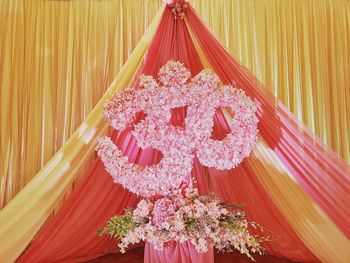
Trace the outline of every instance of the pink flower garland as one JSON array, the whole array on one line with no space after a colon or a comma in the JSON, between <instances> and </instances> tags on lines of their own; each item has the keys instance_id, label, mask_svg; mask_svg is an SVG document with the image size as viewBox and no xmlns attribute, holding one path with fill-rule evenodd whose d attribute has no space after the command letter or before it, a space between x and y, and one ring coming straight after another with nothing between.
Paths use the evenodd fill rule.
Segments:
<instances>
[{"instance_id":1,"label":"pink flower garland","mask_svg":"<svg viewBox=\"0 0 350 263\"><path fill-rule=\"evenodd\" d=\"M115 182L121 184L132 192L146 197L154 195L166 195L184 183L189 184L193 161L195 154L203 165L219 169L231 169L235 167L246 157L250 154L256 143L258 119L255 114L256 106L242 91L229 86L216 89L219 82L218 76L211 71L204 70L189 81L190 73L180 62L170 61L159 70L158 77L159 83L150 76L142 76L139 85L140 89L129 89L117 94L112 100L105 105L105 118L114 128L122 131L131 123L136 113L142 111L146 113L146 118L135 125L133 132L139 146L143 149L151 147L162 152L163 158L159 164L142 169L136 165L129 163L127 157L123 157L121 153L109 138L99 139L98 153ZM213 119L216 108L229 107L234 113L230 132L223 141L217 141L210 138L214 123ZM170 126L171 108L188 106L185 128Z\"/></svg>"}]
</instances>

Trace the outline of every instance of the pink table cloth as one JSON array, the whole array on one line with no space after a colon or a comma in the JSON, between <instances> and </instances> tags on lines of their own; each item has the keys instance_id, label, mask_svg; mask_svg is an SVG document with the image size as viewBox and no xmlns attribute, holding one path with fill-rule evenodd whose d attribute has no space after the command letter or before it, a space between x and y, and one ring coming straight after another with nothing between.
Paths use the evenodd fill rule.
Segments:
<instances>
[{"instance_id":1,"label":"pink table cloth","mask_svg":"<svg viewBox=\"0 0 350 263\"><path fill-rule=\"evenodd\" d=\"M214 263L214 249L210 247L206 253L201 253L197 252L193 245L189 242L185 242L181 244L174 241L167 244L163 250L156 250L153 245L147 242L145 244L144 259L144 263Z\"/></svg>"}]
</instances>

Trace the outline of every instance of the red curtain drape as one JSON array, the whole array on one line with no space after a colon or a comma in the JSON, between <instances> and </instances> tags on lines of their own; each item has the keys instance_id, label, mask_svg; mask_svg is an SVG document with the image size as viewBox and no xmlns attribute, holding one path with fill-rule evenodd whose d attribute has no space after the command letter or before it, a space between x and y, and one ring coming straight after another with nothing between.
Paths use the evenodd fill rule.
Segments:
<instances>
[{"instance_id":1,"label":"red curtain drape","mask_svg":"<svg viewBox=\"0 0 350 263\"><path fill-rule=\"evenodd\" d=\"M167 7L145 60L141 73L156 76L158 69L170 59L179 60L195 75L202 69L202 64L187 27L187 23L208 60L224 83L231 83L247 92L259 104L260 130L262 136L300 183L345 233L349 234L349 212L343 209L344 201L349 200L349 167L318 141L270 94L266 92L251 74L223 49L190 7L186 15L186 20L174 20L171 12ZM74 262L86 260L104 254L117 251L115 241L105 237L97 237L96 230L101 229L109 217L116 213L122 213L124 208L135 205L138 198L113 183L100 161L96 160L83 180L68 199L62 208L17 262L53 262L57 261ZM300 261L318 261L304 244L284 217L257 178L248 162L244 161L238 168L228 171L220 171L203 167L195 160L193 174L202 193L214 190L222 199L235 203L244 204L250 219L260 223L272 232L277 239L264 244L270 254ZM156 151L139 149L129 130L122 132L115 132L111 138L131 161L144 165L156 164L162 156ZM230 129L222 112L216 111L213 137L222 138ZM177 108L173 113L173 124L181 123L184 117L185 111Z\"/></svg>"},{"instance_id":2,"label":"red curtain drape","mask_svg":"<svg viewBox=\"0 0 350 263\"><path fill-rule=\"evenodd\" d=\"M344 208L350 199L350 166L329 148L324 145L306 126L299 122L289 110L274 97L257 81L255 77L225 50L213 36L197 15L191 6L186 15L186 18L190 27L209 62L225 84L232 84L246 91L247 95L257 101L260 120L259 129L260 133L264 139L275 152L298 182L320 206L344 233L350 239L350 211Z\"/></svg>"},{"instance_id":3,"label":"red curtain drape","mask_svg":"<svg viewBox=\"0 0 350 263\"><path fill-rule=\"evenodd\" d=\"M135 206L139 198L112 182L111 178L104 169L104 165L100 160L96 160L85 177L52 220L42 231L38 237L22 255L17 262L74 262L87 260L108 253L117 251L117 242L106 237L98 237L96 231L104 226L106 222L113 214L122 214L125 208ZM195 74L202 70L202 65L184 22L175 22L170 11L166 9L140 73L156 76L158 69L170 59L182 61ZM137 145L129 129L122 132L113 132L112 139L116 144L131 161L145 166L157 163L161 157L158 151L148 150L141 150ZM182 123L184 113L183 109L178 109L173 112L172 124Z\"/></svg>"}]
</instances>

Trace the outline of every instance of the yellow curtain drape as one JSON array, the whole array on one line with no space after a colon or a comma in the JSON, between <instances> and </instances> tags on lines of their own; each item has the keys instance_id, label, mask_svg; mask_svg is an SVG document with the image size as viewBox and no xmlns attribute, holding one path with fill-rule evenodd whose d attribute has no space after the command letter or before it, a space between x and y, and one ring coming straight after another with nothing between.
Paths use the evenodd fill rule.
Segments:
<instances>
[{"instance_id":1,"label":"yellow curtain drape","mask_svg":"<svg viewBox=\"0 0 350 263\"><path fill-rule=\"evenodd\" d=\"M333 262L346 263L350 261L350 241L331 219L297 181L273 150L266 144L263 137L259 135L258 143L250 157L246 159L247 163L257 177L261 184L273 201L273 202L305 245L322 262ZM201 61L206 68L212 68L210 63L206 58L197 42L196 47L200 55ZM228 123L232 122L231 114L226 112L225 117Z\"/></svg>"},{"instance_id":2,"label":"yellow curtain drape","mask_svg":"<svg viewBox=\"0 0 350 263\"><path fill-rule=\"evenodd\" d=\"M350 261L350 241L319 206L297 182L293 180L293 176L289 172L276 155L264 142L262 138L259 138L259 143L253 153L251 158L247 159L249 164L272 199L281 212L304 243L322 262L330 262L345 263Z\"/></svg>"},{"instance_id":3,"label":"yellow curtain drape","mask_svg":"<svg viewBox=\"0 0 350 263\"><path fill-rule=\"evenodd\" d=\"M50 1L36 0L30 1L14 0L0 1L0 101L1 108L0 117L0 208L15 196L60 148L78 127L102 96L133 50L161 5L159 1L123 1Z\"/></svg>"},{"instance_id":4,"label":"yellow curtain drape","mask_svg":"<svg viewBox=\"0 0 350 263\"><path fill-rule=\"evenodd\" d=\"M0 208L15 196L66 141L84 119L100 98L131 52L161 5L161 0L47 1L43 0L25 1L0 0ZM190 0L200 15L227 48L248 67L293 113L345 159L350 162L350 77L350 2L345 0L287 0Z\"/></svg>"},{"instance_id":5,"label":"yellow curtain drape","mask_svg":"<svg viewBox=\"0 0 350 263\"><path fill-rule=\"evenodd\" d=\"M0 211L0 262L14 262L17 257L21 254L53 210L65 191L71 184L77 175L79 170L93 153L97 138L106 132L109 125L103 119L103 104L108 100L118 91L132 84L139 68L142 63L148 47L152 40L163 12L161 7L145 33L111 85L97 104L84 121L64 145L30 182L25 187L20 193L16 195L4 209Z\"/></svg>"},{"instance_id":6,"label":"yellow curtain drape","mask_svg":"<svg viewBox=\"0 0 350 263\"><path fill-rule=\"evenodd\" d=\"M191 1L200 15L227 48L272 92L303 122L315 133L350 163L350 75L350 2L346 0L290 0L286 1L276 0L226 0L208 1L195 0Z\"/></svg>"}]
</instances>

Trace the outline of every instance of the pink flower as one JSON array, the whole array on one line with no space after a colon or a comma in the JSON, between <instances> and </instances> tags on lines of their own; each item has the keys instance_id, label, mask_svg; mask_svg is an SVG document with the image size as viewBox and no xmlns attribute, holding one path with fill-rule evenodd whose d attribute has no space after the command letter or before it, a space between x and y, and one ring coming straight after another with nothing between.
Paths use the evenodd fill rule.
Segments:
<instances>
[{"instance_id":1,"label":"pink flower","mask_svg":"<svg viewBox=\"0 0 350 263\"><path fill-rule=\"evenodd\" d=\"M131 125L136 113L141 112L147 113L145 119L134 125L132 133L141 149L151 148L159 150L163 155L161 162L156 165L143 168L135 164L129 162L127 157L123 156L111 139L107 137L101 139L97 148L98 154L115 182L120 184L132 192L145 197L156 195L161 195L165 196L189 182L195 154L202 165L222 170L234 168L242 162L245 157L249 156L256 144L258 130L257 125L256 106L244 92L229 86L218 88L219 78L214 72L205 69L190 80L191 73L181 62L169 61L159 70L157 80L150 76L141 76L139 82L138 89L127 89L115 95L113 99L105 104L104 116L113 128L122 131ZM229 106L234 115L230 122L231 132L221 141L211 139L211 135L214 124L215 109ZM171 110L179 107L187 107L187 114L184 128L169 125ZM198 194L189 192L186 197Z\"/></svg>"},{"instance_id":2,"label":"pink flower","mask_svg":"<svg viewBox=\"0 0 350 263\"><path fill-rule=\"evenodd\" d=\"M162 1L167 4L180 3L184 3L188 1L186 0L164 0Z\"/></svg>"},{"instance_id":3,"label":"pink flower","mask_svg":"<svg viewBox=\"0 0 350 263\"><path fill-rule=\"evenodd\" d=\"M182 195L181 191L177 190L171 193L168 197L164 197L154 202L147 200L141 200L133 212L133 228L128 231L121 239L120 248L123 253L129 245L144 241L148 241L157 249L163 249L166 243L173 241L183 242L188 241L192 243L197 251L201 253L205 252L212 246L221 251L230 251L236 249L252 258L250 253L261 252L263 251L257 239L248 232L248 222L241 211L232 211L225 208L218 199L212 196L194 196L188 197ZM140 217L147 216L149 220L137 220ZM191 184L187 192L194 192ZM174 203L178 202L185 204L180 206ZM237 226L234 228L228 226L228 225Z\"/></svg>"},{"instance_id":4,"label":"pink flower","mask_svg":"<svg viewBox=\"0 0 350 263\"><path fill-rule=\"evenodd\" d=\"M136 208L133 212L133 215L139 217L144 217L148 216L151 211L153 207L153 204L145 200L141 200L138 204Z\"/></svg>"},{"instance_id":5,"label":"pink flower","mask_svg":"<svg viewBox=\"0 0 350 263\"><path fill-rule=\"evenodd\" d=\"M153 213L153 220L152 222L159 228L163 228L173 216L174 216L176 207L170 199L166 198L163 198L156 201L153 210L152 215Z\"/></svg>"}]
</instances>

